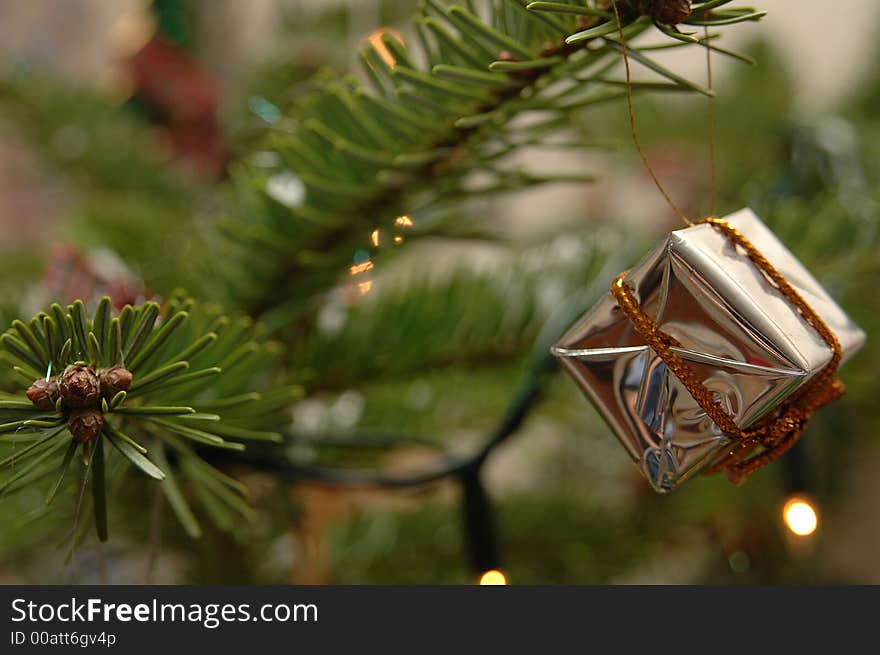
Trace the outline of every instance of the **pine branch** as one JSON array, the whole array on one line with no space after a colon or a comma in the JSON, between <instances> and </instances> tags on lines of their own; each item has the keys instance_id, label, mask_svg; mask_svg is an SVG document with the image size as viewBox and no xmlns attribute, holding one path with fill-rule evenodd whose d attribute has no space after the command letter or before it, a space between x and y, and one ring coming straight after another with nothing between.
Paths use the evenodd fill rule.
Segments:
<instances>
[{"instance_id":1,"label":"pine branch","mask_svg":"<svg viewBox=\"0 0 880 655\"><path fill-rule=\"evenodd\" d=\"M325 76L299 100L273 130L268 144L284 164L273 171L239 171L239 214L251 219L230 221L226 227L239 247L236 258L246 262L252 276L233 293L274 330L297 322L315 293L332 285L348 253L371 248L367 235L389 233L400 215L419 223L472 197L467 185L477 172L490 178L475 194L481 196L521 189L539 183L588 180L583 173L568 171L555 173L510 170L503 145L565 130L574 113L595 104L624 98L623 90L605 77L608 70L620 61L617 26L604 4L530 2L519 0L491 2L492 18L486 21L464 7L426 0L414 22L419 44L406 46L389 33L362 49L361 60L372 89L352 77ZM670 47L709 46L711 41L681 37L676 28L633 10L633 4L624 7L623 28L629 43L656 25ZM697 3L690 20L710 25L761 18L760 12L719 8L727 2ZM662 90L711 92L656 63L647 52L632 44L631 57L666 80ZM293 192L279 196L272 182L285 175ZM538 124L523 124L515 119L529 114L542 117ZM267 192L261 200L253 197L254 186ZM657 85L642 84L635 91L657 90Z\"/></svg>"},{"instance_id":2,"label":"pine branch","mask_svg":"<svg viewBox=\"0 0 880 655\"><path fill-rule=\"evenodd\" d=\"M247 441L281 442L282 436L273 430L284 423L282 411L297 395L297 389L280 385L259 394L277 357L277 347L262 340L262 330L248 319L227 317L217 307L202 305L178 293L162 308L156 303L125 307L114 316L109 298L103 298L90 318L80 300L65 308L56 304L27 322L17 320L0 338L4 356L28 386L26 392L0 397L0 445L6 446L0 469L11 471L0 482L0 494L28 488L48 480L46 506L51 505L65 481L76 477L69 471L81 453L83 483L92 485L92 510L99 539L107 539L107 504L113 502L106 489L105 465L120 459L159 483L190 536L199 536L198 525L175 479L184 479L220 527L231 528L230 517L249 513L242 499L243 486L202 462L195 446L240 452Z\"/></svg>"}]
</instances>

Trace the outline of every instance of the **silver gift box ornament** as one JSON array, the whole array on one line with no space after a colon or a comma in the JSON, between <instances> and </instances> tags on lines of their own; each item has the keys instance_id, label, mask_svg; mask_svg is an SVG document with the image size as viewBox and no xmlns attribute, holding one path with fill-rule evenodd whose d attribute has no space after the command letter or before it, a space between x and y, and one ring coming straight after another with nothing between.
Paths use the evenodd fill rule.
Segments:
<instances>
[{"instance_id":1,"label":"silver gift box ornament","mask_svg":"<svg viewBox=\"0 0 880 655\"><path fill-rule=\"evenodd\" d=\"M699 224L676 231L623 278L646 314L682 345L674 350L694 370L740 429L747 429L807 383L832 360L832 350L784 296L734 243L709 224ZM667 492L708 466L722 454L732 439L720 430L678 379L639 334L609 292L553 347L553 352L599 410L657 492ZM844 361L861 347L866 337L812 276L750 209L744 209L723 219L742 233L771 262L839 338Z\"/></svg>"}]
</instances>

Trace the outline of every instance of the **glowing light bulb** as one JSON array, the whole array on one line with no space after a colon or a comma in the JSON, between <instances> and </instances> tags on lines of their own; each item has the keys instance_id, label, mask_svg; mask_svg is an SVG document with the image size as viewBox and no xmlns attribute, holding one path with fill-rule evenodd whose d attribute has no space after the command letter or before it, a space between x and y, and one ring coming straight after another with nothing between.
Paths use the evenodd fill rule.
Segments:
<instances>
[{"instance_id":1,"label":"glowing light bulb","mask_svg":"<svg viewBox=\"0 0 880 655\"><path fill-rule=\"evenodd\" d=\"M380 230L377 229L372 231L370 238L371 242L374 247L379 247L380 243Z\"/></svg>"},{"instance_id":2,"label":"glowing light bulb","mask_svg":"<svg viewBox=\"0 0 880 655\"><path fill-rule=\"evenodd\" d=\"M495 570L491 570L484 573L481 577L479 583L482 586L504 586L508 584L507 578L501 571Z\"/></svg>"},{"instance_id":3,"label":"glowing light bulb","mask_svg":"<svg viewBox=\"0 0 880 655\"><path fill-rule=\"evenodd\" d=\"M395 221L395 225L399 227L413 227L414 223L413 219L407 215L403 215L398 217L397 217Z\"/></svg>"},{"instance_id":4,"label":"glowing light bulb","mask_svg":"<svg viewBox=\"0 0 880 655\"><path fill-rule=\"evenodd\" d=\"M799 537L806 537L811 535L817 531L819 522L817 510L810 501L802 497L795 496L789 499L785 504L783 510L783 518L787 528L791 533Z\"/></svg>"},{"instance_id":5,"label":"glowing light bulb","mask_svg":"<svg viewBox=\"0 0 880 655\"><path fill-rule=\"evenodd\" d=\"M351 276L356 276L366 272L373 269L373 264L370 260L362 263L352 265L349 270Z\"/></svg>"}]
</instances>

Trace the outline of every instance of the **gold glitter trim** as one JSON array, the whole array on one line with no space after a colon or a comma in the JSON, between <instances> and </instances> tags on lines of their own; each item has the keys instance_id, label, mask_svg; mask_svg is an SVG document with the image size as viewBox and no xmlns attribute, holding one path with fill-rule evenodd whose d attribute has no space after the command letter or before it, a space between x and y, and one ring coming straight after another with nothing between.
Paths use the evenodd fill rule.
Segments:
<instances>
[{"instance_id":1,"label":"gold glitter trim","mask_svg":"<svg viewBox=\"0 0 880 655\"><path fill-rule=\"evenodd\" d=\"M734 439L732 446L715 460L706 474L724 471L732 482L739 483L753 472L774 461L790 450L799 440L816 410L842 396L845 391L843 384L835 377L843 355L841 346L836 336L812 308L751 242L727 221L717 218L707 218L700 222L709 224L723 233L726 238L744 251L749 258L800 313L803 318L820 336L834 353L828 365L794 395L783 403L777 411L749 430L741 430L687 363L671 349L682 346L675 338L661 330L654 320L644 312L625 282L625 271L612 284L611 291L619 305L639 333L691 394L700 406L719 428Z\"/></svg>"}]
</instances>

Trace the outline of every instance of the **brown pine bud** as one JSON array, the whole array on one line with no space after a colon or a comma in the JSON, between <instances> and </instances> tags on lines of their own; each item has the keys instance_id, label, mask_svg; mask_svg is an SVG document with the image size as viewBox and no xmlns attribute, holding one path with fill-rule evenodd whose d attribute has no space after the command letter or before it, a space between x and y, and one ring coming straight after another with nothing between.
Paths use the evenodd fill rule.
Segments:
<instances>
[{"instance_id":1,"label":"brown pine bud","mask_svg":"<svg viewBox=\"0 0 880 655\"><path fill-rule=\"evenodd\" d=\"M103 413L97 409L91 408L89 409L80 409L70 412L67 422L68 428L74 439L77 443L82 443L94 440L99 434L102 428L104 421Z\"/></svg>"},{"instance_id":2,"label":"brown pine bud","mask_svg":"<svg viewBox=\"0 0 880 655\"><path fill-rule=\"evenodd\" d=\"M648 15L655 21L668 25L676 25L688 19L692 13L691 0L642 0L641 5L641 12Z\"/></svg>"},{"instance_id":3,"label":"brown pine bud","mask_svg":"<svg viewBox=\"0 0 880 655\"><path fill-rule=\"evenodd\" d=\"M72 409L95 406L100 398L100 385L99 380L92 366L78 365L71 365L59 376L58 385L59 392L65 407Z\"/></svg>"},{"instance_id":4,"label":"brown pine bud","mask_svg":"<svg viewBox=\"0 0 880 655\"><path fill-rule=\"evenodd\" d=\"M48 411L54 411L59 392L57 384L54 378L47 380L43 378L39 378L29 387L26 393L27 397L36 406L41 409Z\"/></svg>"},{"instance_id":5,"label":"brown pine bud","mask_svg":"<svg viewBox=\"0 0 880 655\"><path fill-rule=\"evenodd\" d=\"M133 377L131 371L120 365L116 365L110 368L99 371L99 377L101 393L105 399L110 400L120 391L126 391L130 388Z\"/></svg>"}]
</instances>

